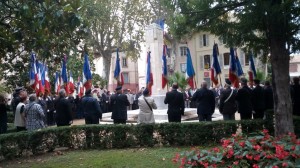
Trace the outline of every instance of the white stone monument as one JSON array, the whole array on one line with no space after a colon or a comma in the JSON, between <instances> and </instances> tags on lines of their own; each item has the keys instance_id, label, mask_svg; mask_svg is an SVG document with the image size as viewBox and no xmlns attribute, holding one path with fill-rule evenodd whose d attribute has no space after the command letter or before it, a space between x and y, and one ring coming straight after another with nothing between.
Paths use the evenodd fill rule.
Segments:
<instances>
[{"instance_id":1,"label":"white stone monument","mask_svg":"<svg viewBox=\"0 0 300 168\"><path fill-rule=\"evenodd\" d=\"M158 24L154 23L145 28L145 38L147 49L147 50L151 52L151 69L153 76L152 96L153 96L158 107L158 109L167 109L167 105L164 104L164 99L168 88L166 86L163 90L162 87L162 62L163 46L164 42L163 37L163 30Z\"/></svg>"}]
</instances>

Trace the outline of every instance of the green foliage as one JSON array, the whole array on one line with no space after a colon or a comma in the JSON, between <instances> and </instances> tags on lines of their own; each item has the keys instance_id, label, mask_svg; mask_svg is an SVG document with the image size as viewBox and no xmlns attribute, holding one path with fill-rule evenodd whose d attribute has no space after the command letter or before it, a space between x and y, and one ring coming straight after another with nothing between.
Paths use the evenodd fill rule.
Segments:
<instances>
[{"instance_id":1,"label":"green foliage","mask_svg":"<svg viewBox=\"0 0 300 168\"><path fill-rule=\"evenodd\" d=\"M229 139L222 139L222 148L217 147L207 150L203 150L195 149L181 153L181 157L178 153L173 160L173 161L181 163L181 167L231 167L235 168L246 167L251 167L255 168L264 167L296 167L300 166L299 162L300 156L300 139L297 140L296 136L293 134L286 135L280 138L275 138L269 135L267 130L263 130L263 132L250 137L244 136L241 134L235 134Z\"/></svg>"},{"instance_id":2,"label":"green foliage","mask_svg":"<svg viewBox=\"0 0 300 168\"><path fill-rule=\"evenodd\" d=\"M30 53L33 52L37 53L38 60L48 63L50 73L49 75L55 71L63 56L65 54L69 55L70 51L77 52L78 45L87 33L87 22L83 20L79 13L82 5L80 0L50 1L52 0L38 1L32 1L28 0L22 1L13 0L11 1L0 1L0 60L2 64L0 68L1 73L0 75L0 79L4 79L4 83L9 89L13 88L17 85L22 86L28 86L29 82L28 78Z\"/></svg>"},{"instance_id":3,"label":"green foliage","mask_svg":"<svg viewBox=\"0 0 300 168\"><path fill-rule=\"evenodd\" d=\"M169 86L172 86L173 83L178 83L178 85L181 89L185 89L188 84L188 83L184 74L179 72L175 72L175 73L168 77L168 82Z\"/></svg>"}]
</instances>

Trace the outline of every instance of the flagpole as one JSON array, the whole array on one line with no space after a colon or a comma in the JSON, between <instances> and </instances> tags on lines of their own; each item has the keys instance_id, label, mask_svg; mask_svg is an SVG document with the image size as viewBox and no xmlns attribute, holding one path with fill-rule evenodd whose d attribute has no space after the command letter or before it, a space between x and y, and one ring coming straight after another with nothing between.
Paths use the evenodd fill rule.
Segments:
<instances>
[{"instance_id":1,"label":"flagpole","mask_svg":"<svg viewBox=\"0 0 300 168\"><path fill-rule=\"evenodd\" d=\"M221 76L222 75L218 74L220 82L221 87L223 87L222 83Z\"/></svg>"}]
</instances>

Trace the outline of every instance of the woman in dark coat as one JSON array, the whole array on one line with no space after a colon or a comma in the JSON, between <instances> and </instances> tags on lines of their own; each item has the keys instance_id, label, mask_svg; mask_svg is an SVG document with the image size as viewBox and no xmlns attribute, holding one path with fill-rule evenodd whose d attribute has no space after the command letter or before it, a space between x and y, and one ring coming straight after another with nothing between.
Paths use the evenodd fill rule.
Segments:
<instances>
[{"instance_id":1,"label":"woman in dark coat","mask_svg":"<svg viewBox=\"0 0 300 168\"><path fill-rule=\"evenodd\" d=\"M4 96L5 95L0 95L0 134L6 133L7 129L7 111L6 100Z\"/></svg>"}]
</instances>

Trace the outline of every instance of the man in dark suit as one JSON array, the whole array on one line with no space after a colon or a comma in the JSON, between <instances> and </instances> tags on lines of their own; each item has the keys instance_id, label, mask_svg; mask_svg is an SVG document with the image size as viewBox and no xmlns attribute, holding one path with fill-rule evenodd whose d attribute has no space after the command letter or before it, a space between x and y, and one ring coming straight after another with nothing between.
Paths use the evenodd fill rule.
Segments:
<instances>
[{"instance_id":1,"label":"man in dark suit","mask_svg":"<svg viewBox=\"0 0 300 168\"><path fill-rule=\"evenodd\" d=\"M66 93L65 89L61 89L59 92L59 96L55 103L56 117L56 122L57 126L64 126L71 125L72 121L72 114L71 105L69 101L64 97L66 97Z\"/></svg>"},{"instance_id":2,"label":"man in dark suit","mask_svg":"<svg viewBox=\"0 0 300 168\"><path fill-rule=\"evenodd\" d=\"M85 124L99 124L99 119L102 119L102 111L100 107L100 105L96 98L92 97L91 90L92 89L88 89L85 93L85 95L82 99L81 104L82 105L85 118Z\"/></svg>"},{"instance_id":3,"label":"man in dark suit","mask_svg":"<svg viewBox=\"0 0 300 168\"><path fill-rule=\"evenodd\" d=\"M263 119L264 115L265 105L265 95L264 90L260 85L260 81L259 79L255 79L254 82L255 87L252 92L252 101L254 113L253 114L253 118L256 119Z\"/></svg>"},{"instance_id":4,"label":"man in dark suit","mask_svg":"<svg viewBox=\"0 0 300 168\"><path fill-rule=\"evenodd\" d=\"M164 102L166 104L168 104L168 112L167 110L168 117L168 121L171 122L181 122L181 115L184 115L184 99L183 94L177 91L178 87L178 84L176 83L175 82L172 86L172 91L166 93L166 96Z\"/></svg>"},{"instance_id":5,"label":"man in dark suit","mask_svg":"<svg viewBox=\"0 0 300 168\"><path fill-rule=\"evenodd\" d=\"M240 114L240 116L241 120L250 119L252 118L252 109L253 111L251 99L252 99L252 91L247 85L247 79L243 78L241 80L241 88L238 90L236 98L238 105L238 111Z\"/></svg>"},{"instance_id":6,"label":"man in dark suit","mask_svg":"<svg viewBox=\"0 0 300 168\"><path fill-rule=\"evenodd\" d=\"M290 87L292 87L293 95L292 93L293 109L293 114L299 116L300 116L300 86L299 77L294 77L293 80L293 85Z\"/></svg>"},{"instance_id":7,"label":"man in dark suit","mask_svg":"<svg viewBox=\"0 0 300 168\"><path fill-rule=\"evenodd\" d=\"M112 117L110 117L114 120L114 124L126 124L127 116L127 106L131 105L130 104L128 100L126 95L122 94L122 88L123 87L119 86L115 89L117 93L111 96L111 101L110 101L112 109Z\"/></svg>"},{"instance_id":8,"label":"man in dark suit","mask_svg":"<svg viewBox=\"0 0 300 168\"><path fill-rule=\"evenodd\" d=\"M207 82L203 81L201 85L201 89L197 90L194 94L192 98L192 100L194 100L198 102L197 112L199 119L199 121L212 121L212 114L214 113L215 107L215 96L213 92L207 88Z\"/></svg>"},{"instance_id":9,"label":"man in dark suit","mask_svg":"<svg viewBox=\"0 0 300 168\"><path fill-rule=\"evenodd\" d=\"M265 91L265 109L268 110L273 110L274 106L273 95L273 91L271 85L270 87L270 83L271 82L267 81L265 83L264 93Z\"/></svg>"},{"instance_id":10,"label":"man in dark suit","mask_svg":"<svg viewBox=\"0 0 300 168\"><path fill-rule=\"evenodd\" d=\"M220 101L219 110L222 115L224 120L235 120L235 114L237 110L236 98L237 92L237 91L231 88L231 83L229 79L226 79L225 82L224 90L221 92L220 97Z\"/></svg>"}]
</instances>

